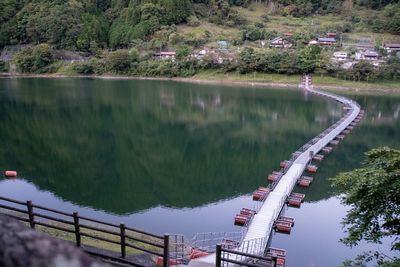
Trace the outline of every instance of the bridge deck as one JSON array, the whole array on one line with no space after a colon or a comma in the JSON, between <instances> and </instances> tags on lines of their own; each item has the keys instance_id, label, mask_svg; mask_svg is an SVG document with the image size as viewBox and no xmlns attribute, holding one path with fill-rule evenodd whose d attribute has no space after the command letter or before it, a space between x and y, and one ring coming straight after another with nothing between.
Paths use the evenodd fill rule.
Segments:
<instances>
[{"instance_id":1,"label":"bridge deck","mask_svg":"<svg viewBox=\"0 0 400 267\"><path fill-rule=\"evenodd\" d=\"M292 191L298 179L304 171L307 165L311 161L310 152L317 154L322 148L326 146L349 125L356 118L360 111L359 105L355 102L347 98L328 93L318 91L308 88L305 89L309 92L321 96L330 98L343 104L351 107L348 113L332 127L325 131L323 136L315 143L301 153L282 177L272 192L268 196L259 210L249 225L248 230L238 250L251 254L262 255L266 248L270 234L273 229L273 225L285 203L287 198ZM189 265L194 267L201 266L215 266L215 253L211 255L191 261Z\"/></svg>"}]
</instances>

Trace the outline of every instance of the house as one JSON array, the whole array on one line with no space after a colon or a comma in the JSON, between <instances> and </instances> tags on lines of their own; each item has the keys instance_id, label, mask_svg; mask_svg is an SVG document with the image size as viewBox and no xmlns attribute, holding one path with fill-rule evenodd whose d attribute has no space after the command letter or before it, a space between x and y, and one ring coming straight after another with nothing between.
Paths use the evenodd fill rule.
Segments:
<instances>
[{"instance_id":1,"label":"house","mask_svg":"<svg viewBox=\"0 0 400 267\"><path fill-rule=\"evenodd\" d=\"M336 39L334 38L317 38L317 41L319 45L326 46L331 46L336 44Z\"/></svg>"},{"instance_id":2,"label":"house","mask_svg":"<svg viewBox=\"0 0 400 267\"><path fill-rule=\"evenodd\" d=\"M154 54L156 58L163 60L172 59L170 60L175 60L176 54L176 52L167 52L166 51L157 53Z\"/></svg>"},{"instance_id":3,"label":"house","mask_svg":"<svg viewBox=\"0 0 400 267\"><path fill-rule=\"evenodd\" d=\"M379 54L376 52L372 50L364 50L366 51L356 52L355 57L356 60L362 60L375 61L379 59Z\"/></svg>"},{"instance_id":4,"label":"house","mask_svg":"<svg viewBox=\"0 0 400 267\"><path fill-rule=\"evenodd\" d=\"M270 47L281 48L289 48L293 46L293 45L292 41L288 38L284 37L277 37L270 41Z\"/></svg>"},{"instance_id":5,"label":"house","mask_svg":"<svg viewBox=\"0 0 400 267\"><path fill-rule=\"evenodd\" d=\"M330 58L334 61L340 62L344 62L347 61L348 57L348 53L346 52L334 52L332 58Z\"/></svg>"},{"instance_id":6,"label":"house","mask_svg":"<svg viewBox=\"0 0 400 267\"><path fill-rule=\"evenodd\" d=\"M220 52L215 54L213 57L214 63L221 64L225 63L226 62L232 62L236 61L236 54L232 52L226 51L220 51Z\"/></svg>"},{"instance_id":7,"label":"house","mask_svg":"<svg viewBox=\"0 0 400 267\"><path fill-rule=\"evenodd\" d=\"M217 43L219 47L220 50L227 50L228 48L228 42L226 41L218 41Z\"/></svg>"},{"instance_id":8,"label":"house","mask_svg":"<svg viewBox=\"0 0 400 267\"><path fill-rule=\"evenodd\" d=\"M291 32L284 32L282 35L285 37L289 37L289 38L293 37L293 33Z\"/></svg>"},{"instance_id":9,"label":"house","mask_svg":"<svg viewBox=\"0 0 400 267\"><path fill-rule=\"evenodd\" d=\"M385 43L383 46L383 48L388 52L386 53L391 54L391 52L396 51L400 51L400 43Z\"/></svg>"},{"instance_id":10,"label":"house","mask_svg":"<svg viewBox=\"0 0 400 267\"><path fill-rule=\"evenodd\" d=\"M316 40L312 40L307 44L312 45L318 45L318 41Z\"/></svg>"},{"instance_id":11,"label":"house","mask_svg":"<svg viewBox=\"0 0 400 267\"><path fill-rule=\"evenodd\" d=\"M339 67L342 69L348 70L353 68L353 66L358 62L354 61L349 61L351 62L346 62Z\"/></svg>"},{"instance_id":12,"label":"house","mask_svg":"<svg viewBox=\"0 0 400 267\"><path fill-rule=\"evenodd\" d=\"M217 53L216 49L213 49L205 47L203 49L199 51L192 54L193 57L197 59L202 59L206 56L209 55L213 55Z\"/></svg>"},{"instance_id":13,"label":"house","mask_svg":"<svg viewBox=\"0 0 400 267\"><path fill-rule=\"evenodd\" d=\"M335 38L337 35L337 33L335 32L327 32L326 35L328 38Z\"/></svg>"},{"instance_id":14,"label":"house","mask_svg":"<svg viewBox=\"0 0 400 267\"><path fill-rule=\"evenodd\" d=\"M229 62L236 61L236 54L233 52L228 50L224 50L208 48L206 48L206 47L201 50L191 55L193 57L200 60L205 59L203 58L208 57L208 59L211 59L214 64L222 64L225 62Z\"/></svg>"}]
</instances>

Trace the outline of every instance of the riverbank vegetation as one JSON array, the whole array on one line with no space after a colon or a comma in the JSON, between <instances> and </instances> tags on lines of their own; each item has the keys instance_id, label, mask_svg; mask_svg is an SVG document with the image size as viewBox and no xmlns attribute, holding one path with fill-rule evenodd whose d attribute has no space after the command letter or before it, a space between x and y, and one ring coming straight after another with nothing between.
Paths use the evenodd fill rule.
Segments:
<instances>
[{"instance_id":1,"label":"riverbank vegetation","mask_svg":"<svg viewBox=\"0 0 400 267\"><path fill-rule=\"evenodd\" d=\"M351 207L343 221L343 225L347 228L348 235L341 241L350 246L355 246L362 240L375 243L380 243L383 238L391 238L391 249L395 252L398 257L400 249L400 196L398 193L400 190L400 151L385 147L372 150L366 153L366 159L362 167L339 175L333 179L333 184L342 194L342 202ZM362 255L356 260L360 263L370 260L374 257L378 259L378 263L384 266L398 266L400 263L400 258L396 257L392 258L378 252L373 255L368 254ZM363 265L352 265L350 261L347 266L365 266Z\"/></svg>"},{"instance_id":2,"label":"riverbank vegetation","mask_svg":"<svg viewBox=\"0 0 400 267\"><path fill-rule=\"evenodd\" d=\"M321 77L333 77L345 80L372 82L392 80L400 81L400 60L394 53L390 56L381 46L384 42L400 42L400 21L400 4L395 1L376 1L372 0L358 1L347 0L343 1L280 0L255 2L248 0L164 0L160 1L114 0L82 1L8 0L0 3L0 46L3 50L0 71L17 71L27 73L51 73L97 75L103 74L157 77L189 77L215 70L228 74L273 74L296 75L308 72ZM350 68L342 68L340 64L331 60L332 54L344 44L348 45L348 53L354 57L357 45L366 41L386 59L377 66L367 61L362 61ZM334 46L308 45L309 41L324 36L328 32L335 33L339 43ZM273 39L289 33L292 46L288 48L277 48L267 44ZM161 55L163 51L173 52L173 56L165 58Z\"/></svg>"}]
</instances>

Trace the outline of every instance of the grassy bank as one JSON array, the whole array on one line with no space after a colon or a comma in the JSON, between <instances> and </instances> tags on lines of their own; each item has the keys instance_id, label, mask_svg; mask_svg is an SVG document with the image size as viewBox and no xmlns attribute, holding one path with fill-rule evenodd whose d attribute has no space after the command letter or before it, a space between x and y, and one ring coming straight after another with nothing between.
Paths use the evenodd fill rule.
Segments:
<instances>
[{"instance_id":1,"label":"grassy bank","mask_svg":"<svg viewBox=\"0 0 400 267\"><path fill-rule=\"evenodd\" d=\"M133 79L166 80L175 80L189 82L194 82L234 84L279 87L297 87L300 80L300 75L291 75L279 74L261 73L241 74L237 72L224 73L222 70L204 70L189 78L150 77L123 75L119 75L112 73L108 73L101 75L83 75L75 73L68 68L61 68L59 72L52 74L46 74L0 73L0 77L31 77L46 78L69 77L88 77L108 79ZM334 90L354 92L354 91L365 92L373 92L400 93L400 80L392 80L369 82L360 82L350 81L328 76L323 76L313 75L314 85L315 86L325 90Z\"/></svg>"},{"instance_id":2,"label":"grassy bank","mask_svg":"<svg viewBox=\"0 0 400 267\"><path fill-rule=\"evenodd\" d=\"M276 84L297 86L300 80L300 75L273 74L263 73L241 74L236 72L228 73L224 73L219 70L208 70L199 72L192 79L229 82L264 83L273 85ZM400 92L400 80L394 80L370 82L360 82L350 81L328 76L313 75L314 86L319 86L325 89L354 90L379 91L393 91Z\"/></svg>"}]
</instances>

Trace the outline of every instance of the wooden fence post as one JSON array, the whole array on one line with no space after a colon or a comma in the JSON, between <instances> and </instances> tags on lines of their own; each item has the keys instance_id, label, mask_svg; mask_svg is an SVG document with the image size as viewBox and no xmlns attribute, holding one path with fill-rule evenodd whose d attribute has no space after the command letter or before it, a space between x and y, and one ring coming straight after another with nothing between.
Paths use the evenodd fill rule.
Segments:
<instances>
[{"instance_id":1,"label":"wooden fence post","mask_svg":"<svg viewBox=\"0 0 400 267\"><path fill-rule=\"evenodd\" d=\"M215 262L216 260L215 265L217 267L221 267L221 246L222 245L218 244L216 246L216 258Z\"/></svg>"},{"instance_id":2,"label":"wooden fence post","mask_svg":"<svg viewBox=\"0 0 400 267\"><path fill-rule=\"evenodd\" d=\"M126 249L125 232L125 225L126 224L122 223L120 225L120 232L121 248L121 257L124 258L126 257Z\"/></svg>"},{"instance_id":3,"label":"wooden fence post","mask_svg":"<svg viewBox=\"0 0 400 267\"><path fill-rule=\"evenodd\" d=\"M170 235L166 234L164 236L164 243L163 260L163 267L169 267L169 236Z\"/></svg>"},{"instance_id":4,"label":"wooden fence post","mask_svg":"<svg viewBox=\"0 0 400 267\"><path fill-rule=\"evenodd\" d=\"M29 221L30 226L33 230L35 228L34 215L33 210L33 206L32 201L28 200L30 201L27 201L27 206Z\"/></svg>"},{"instance_id":5,"label":"wooden fence post","mask_svg":"<svg viewBox=\"0 0 400 267\"><path fill-rule=\"evenodd\" d=\"M74 226L75 230L76 244L79 248L81 245L81 240L80 229L79 220L79 216L78 212L73 212Z\"/></svg>"}]
</instances>

